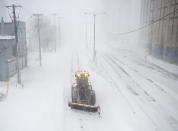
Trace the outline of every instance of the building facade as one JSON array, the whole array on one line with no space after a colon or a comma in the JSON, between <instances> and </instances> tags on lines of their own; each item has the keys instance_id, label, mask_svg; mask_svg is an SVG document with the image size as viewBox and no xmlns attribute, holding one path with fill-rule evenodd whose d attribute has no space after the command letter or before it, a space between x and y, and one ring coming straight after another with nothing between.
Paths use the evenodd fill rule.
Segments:
<instances>
[{"instance_id":1,"label":"building facade","mask_svg":"<svg viewBox=\"0 0 178 131\"><path fill-rule=\"evenodd\" d=\"M15 40L14 36L0 36L0 81L5 81L10 80L8 79L16 73L16 59L14 55L13 56L14 52L14 50L13 52L15 45Z\"/></svg>"},{"instance_id":2,"label":"building facade","mask_svg":"<svg viewBox=\"0 0 178 131\"><path fill-rule=\"evenodd\" d=\"M143 30L145 31L141 33L141 38L143 43L145 44L149 51L149 54L156 57L160 59L162 59L171 63L178 64L178 0L141 0L141 24L144 25L149 25L148 27Z\"/></svg>"},{"instance_id":3,"label":"building facade","mask_svg":"<svg viewBox=\"0 0 178 131\"><path fill-rule=\"evenodd\" d=\"M6 81L12 76L16 73L16 68L17 64L16 63L16 53L17 55L16 49L17 47L15 39L14 27L14 23L12 22L4 22L4 21L2 18L0 25L0 81ZM27 54L26 37L26 27L25 22L18 21L18 41L19 49L18 53L19 55L19 66L21 69L27 66Z\"/></svg>"}]
</instances>

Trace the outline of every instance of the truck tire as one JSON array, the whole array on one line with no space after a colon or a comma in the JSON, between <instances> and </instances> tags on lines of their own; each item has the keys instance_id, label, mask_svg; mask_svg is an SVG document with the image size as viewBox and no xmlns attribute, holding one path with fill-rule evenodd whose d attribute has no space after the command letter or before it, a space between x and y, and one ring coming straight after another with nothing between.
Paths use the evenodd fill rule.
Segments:
<instances>
[{"instance_id":1,"label":"truck tire","mask_svg":"<svg viewBox=\"0 0 178 131\"><path fill-rule=\"evenodd\" d=\"M95 93L92 89L90 96L90 103L91 105L95 105L96 101L96 98Z\"/></svg>"},{"instance_id":2,"label":"truck tire","mask_svg":"<svg viewBox=\"0 0 178 131\"><path fill-rule=\"evenodd\" d=\"M72 88L72 94L71 92L72 96L72 102L76 103L77 101L77 93L75 88L73 86Z\"/></svg>"}]
</instances>

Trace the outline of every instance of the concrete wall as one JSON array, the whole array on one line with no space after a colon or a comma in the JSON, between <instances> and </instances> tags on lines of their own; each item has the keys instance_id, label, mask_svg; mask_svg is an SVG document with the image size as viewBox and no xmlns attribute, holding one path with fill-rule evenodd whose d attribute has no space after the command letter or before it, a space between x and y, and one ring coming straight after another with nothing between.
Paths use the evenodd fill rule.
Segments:
<instances>
[{"instance_id":1,"label":"concrete wall","mask_svg":"<svg viewBox=\"0 0 178 131\"><path fill-rule=\"evenodd\" d=\"M160 59L162 59L171 63L173 63L178 64L178 11L175 10L178 10L178 0L143 0L142 3L141 23L143 24L148 23L154 22L161 18L162 18L167 15L169 15L163 19L162 19L148 27L148 28L144 30L144 32L141 37L143 38L147 38L149 39L145 39L145 43L147 43L147 47L149 48L149 53L154 56Z\"/></svg>"},{"instance_id":2,"label":"concrete wall","mask_svg":"<svg viewBox=\"0 0 178 131\"><path fill-rule=\"evenodd\" d=\"M27 49L26 34L26 26L25 22L18 21L18 38L19 50L19 54L20 56L24 56L27 55ZM15 36L14 29L14 24L12 23L0 23L0 35L4 35ZM15 57L16 52L14 55Z\"/></svg>"},{"instance_id":3,"label":"concrete wall","mask_svg":"<svg viewBox=\"0 0 178 131\"><path fill-rule=\"evenodd\" d=\"M0 39L0 81L5 81L9 79L9 77L13 76L16 72L16 63L13 59L13 62L12 59L16 58L13 55L13 49L15 46L15 40L13 39L8 39L8 40L6 39L2 40L4 39Z\"/></svg>"},{"instance_id":4,"label":"concrete wall","mask_svg":"<svg viewBox=\"0 0 178 131\"><path fill-rule=\"evenodd\" d=\"M0 81L4 81L9 79L8 78L14 75L15 72L16 74L16 58L15 60L16 54L16 44L15 39L2 39L3 37L0 40ZM24 22L18 22L18 35L19 53L19 64L20 68L23 68L27 66L27 56L26 39L26 26ZM0 22L0 35L5 36L14 36L14 24L12 23L6 23L2 22L1 24Z\"/></svg>"}]
</instances>

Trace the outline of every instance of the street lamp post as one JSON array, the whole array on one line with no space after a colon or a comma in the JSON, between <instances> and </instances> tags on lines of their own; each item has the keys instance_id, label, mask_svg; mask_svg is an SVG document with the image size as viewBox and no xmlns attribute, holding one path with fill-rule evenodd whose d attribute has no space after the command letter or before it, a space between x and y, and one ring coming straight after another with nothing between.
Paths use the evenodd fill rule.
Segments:
<instances>
[{"instance_id":1,"label":"street lamp post","mask_svg":"<svg viewBox=\"0 0 178 131\"><path fill-rule=\"evenodd\" d=\"M92 13L93 17L93 21L94 19L93 24L93 61L95 61L96 55L96 48L95 50L96 46L96 14L94 13ZM87 12L83 13L86 15L90 15L91 14ZM87 41L87 37L86 35L86 39ZM87 28L86 27L86 29L87 29Z\"/></svg>"},{"instance_id":2,"label":"street lamp post","mask_svg":"<svg viewBox=\"0 0 178 131\"><path fill-rule=\"evenodd\" d=\"M94 29L93 29L93 61L95 61L96 60L96 13L89 13L89 12L84 12L85 15L92 15L93 16L93 27ZM101 13L97 13L97 14L101 14ZM104 13L105 14L105 12ZM103 14L103 13L102 14Z\"/></svg>"}]
</instances>

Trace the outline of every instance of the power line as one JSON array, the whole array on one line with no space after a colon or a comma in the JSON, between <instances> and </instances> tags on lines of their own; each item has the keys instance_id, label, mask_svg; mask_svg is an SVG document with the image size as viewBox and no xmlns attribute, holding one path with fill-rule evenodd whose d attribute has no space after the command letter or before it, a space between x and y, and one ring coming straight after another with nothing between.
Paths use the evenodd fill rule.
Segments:
<instances>
[{"instance_id":1,"label":"power line","mask_svg":"<svg viewBox=\"0 0 178 131\"><path fill-rule=\"evenodd\" d=\"M178 9L177 9L174 11L169 13L162 17L161 17L158 19L147 24L133 30L121 33L117 34L119 35L122 36L120 35L125 35L137 32L146 28L158 22L171 15L175 13L174 12L178 11Z\"/></svg>"}]
</instances>

